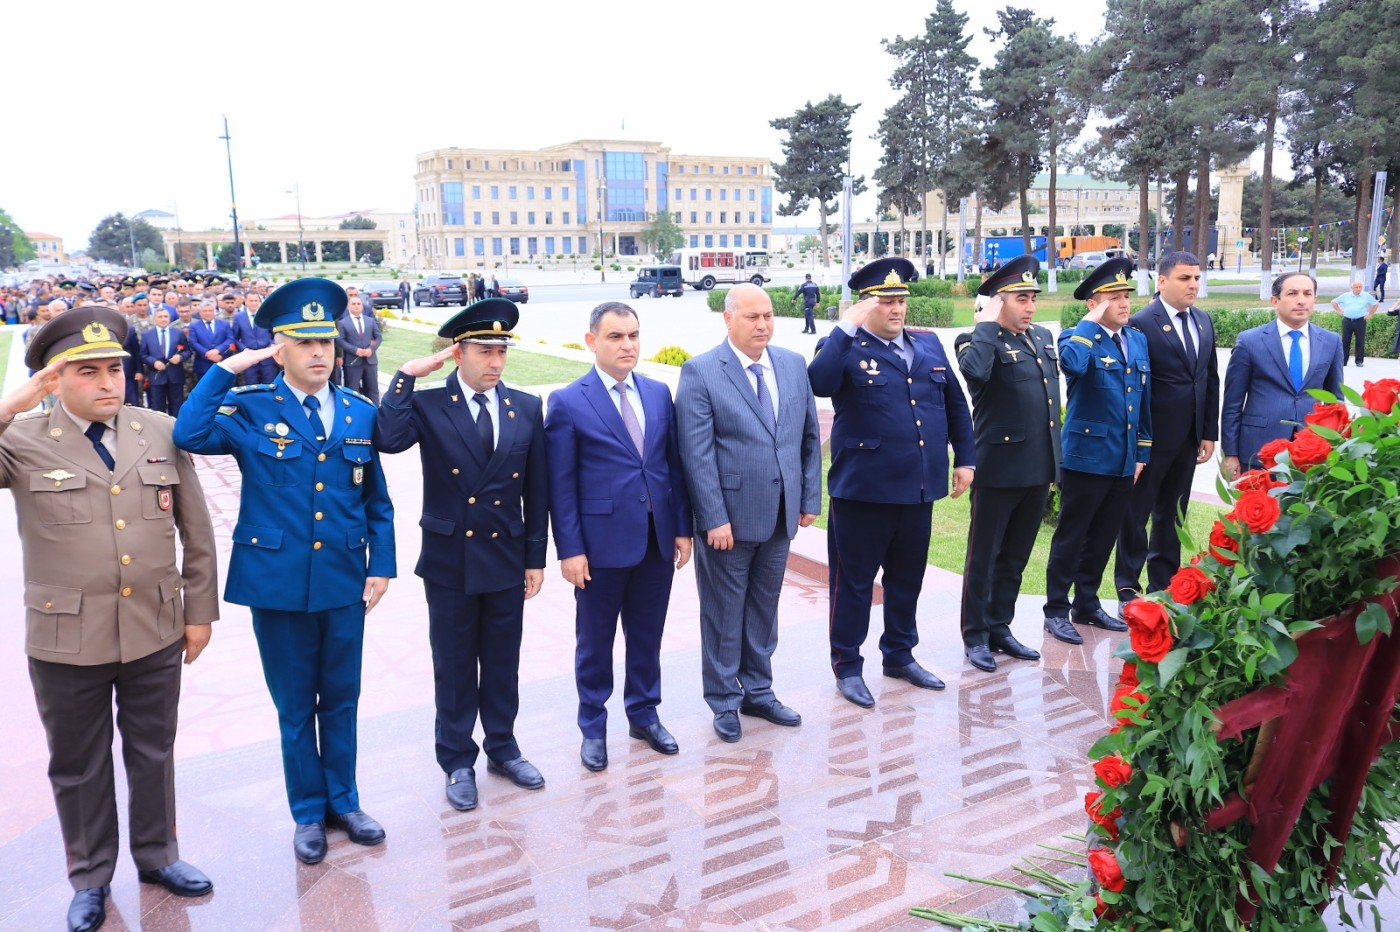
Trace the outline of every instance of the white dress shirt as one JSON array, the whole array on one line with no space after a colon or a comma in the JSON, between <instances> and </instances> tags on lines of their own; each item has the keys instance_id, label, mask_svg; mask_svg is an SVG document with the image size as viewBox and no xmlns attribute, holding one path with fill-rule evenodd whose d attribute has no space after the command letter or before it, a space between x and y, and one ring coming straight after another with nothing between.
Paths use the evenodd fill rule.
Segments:
<instances>
[{"instance_id":1,"label":"white dress shirt","mask_svg":"<svg viewBox=\"0 0 1400 932\"><path fill-rule=\"evenodd\" d=\"M326 438L330 438L333 420L335 413L330 389L328 384L315 394L320 406L318 412L324 428ZM297 399L302 408L303 415L306 415L305 400L309 395L287 382L286 386Z\"/></svg>"},{"instance_id":2,"label":"white dress shirt","mask_svg":"<svg viewBox=\"0 0 1400 932\"><path fill-rule=\"evenodd\" d=\"M1298 342L1301 350L1303 375L1305 380L1310 367L1310 349L1309 328L1306 324L1296 332L1303 334ZM1276 319L1276 325L1281 342L1285 364L1287 364L1289 359L1293 342L1289 334L1295 331L1281 320Z\"/></svg>"},{"instance_id":3,"label":"white dress shirt","mask_svg":"<svg viewBox=\"0 0 1400 932\"><path fill-rule=\"evenodd\" d=\"M623 380L627 386L626 399L635 414L639 426L645 437L646 423L646 418L643 406L637 392L637 387L630 371ZM618 380L612 377L595 364L594 368L597 375L605 389L610 400L621 416L622 395L615 388Z\"/></svg>"},{"instance_id":4,"label":"white dress shirt","mask_svg":"<svg viewBox=\"0 0 1400 932\"><path fill-rule=\"evenodd\" d=\"M765 383L773 405L775 417L779 408L779 398L776 374L765 346L759 360L754 360L736 346L732 341L727 341L743 369L751 388L757 397L757 377L748 367L756 363L762 367Z\"/></svg>"},{"instance_id":5,"label":"white dress shirt","mask_svg":"<svg viewBox=\"0 0 1400 932\"><path fill-rule=\"evenodd\" d=\"M1173 307L1159 297L1162 305L1169 315L1177 324L1173 329L1185 350L1185 336L1180 325L1180 316L1181 310ZM1192 314L1188 310L1186 319L1190 328L1193 343L1192 347L1199 357L1201 351L1201 339L1200 330Z\"/></svg>"}]
</instances>

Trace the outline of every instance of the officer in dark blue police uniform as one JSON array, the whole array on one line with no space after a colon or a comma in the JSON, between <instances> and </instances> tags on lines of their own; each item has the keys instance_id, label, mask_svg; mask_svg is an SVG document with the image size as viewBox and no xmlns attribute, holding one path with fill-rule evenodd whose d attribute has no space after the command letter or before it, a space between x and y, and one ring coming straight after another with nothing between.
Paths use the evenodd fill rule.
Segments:
<instances>
[{"instance_id":1,"label":"officer in dark blue police uniform","mask_svg":"<svg viewBox=\"0 0 1400 932\"><path fill-rule=\"evenodd\" d=\"M1033 255L1014 258L983 281L978 291L989 303L977 315L974 330L955 339L957 362L972 395L977 468L971 491L971 513L963 581L961 627L966 655L974 667L989 672L996 671L996 651L1018 659L1039 660L1039 652L1019 642L1010 631L1023 573L1037 536L1050 488L1057 478L1060 458L1060 384L1054 340L1049 331L1032 323L1036 309L1039 264Z\"/></svg>"},{"instance_id":2,"label":"officer in dark blue police uniform","mask_svg":"<svg viewBox=\"0 0 1400 932\"><path fill-rule=\"evenodd\" d=\"M833 399L832 459L827 481L831 502L828 536L830 576L830 634L832 667L842 696L859 707L871 707L875 701L864 682L861 649L868 632L875 574L883 568L884 633L880 641L884 674L929 689L943 689L944 683L918 663L911 654L918 641L916 610L927 561L933 501L948 495L948 445L954 448L953 496L961 495L972 481L975 458L972 424L967 402L938 338L931 333L911 333L904 328L909 283L916 273L912 263L899 257L872 262L852 275L848 286L862 298L848 310L830 336L820 341L808 372L813 393Z\"/></svg>"},{"instance_id":3,"label":"officer in dark blue police uniform","mask_svg":"<svg viewBox=\"0 0 1400 932\"><path fill-rule=\"evenodd\" d=\"M421 557L415 572L424 579L435 677L436 757L446 776L448 803L465 812L478 804L474 765L479 750L472 734L480 714L488 772L505 777L523 789L542 789L545 779L522 755L514 736L524 601L538 593L543 580L548 528L548 480L542 408L540 397L505 387L500 381L520 313L512 301L497 297L470 304L438 330L453 346L432 356L404 363L383 397L375 433L376 448L392 454L419 445L424 481ZM450 356L458 366L441 385L414 392L415 380L440 368Z\"/></svg>"},{"instance_id":4,"label":"officer in dark blue police uniform","mask_svg":"<svg viewBox=\"0 0 1400 932\"><path fill-rule=\"evenodd\" d=\"M1079 645L1083 640L1070 621L1117 632L1126 630L1125 624L1102 610L1097 593L1110 554L1131 499L1132 485L1151 454L1150 365L1146 336L1129 326L1132 261L1121 257L1101 264L1075 288L1074 298L1087 301L1088 313L1074 328L1063 331L1059 338L1060 365L1067 377L1067 403L1062 435L1063 450L1059 522L1053 537L1047 567L1047 601L1044 609L1046 630L1060 641ZM1075 593L1072 605L1068 594L1072 584Z\"/></svg>"},{"instance_id":5,"label":"officer in dark blue police uniform","mask_svg":"<svg viewBox=\"0 0 1400 932\"><path fill-rule=\"evenodd\" d=\"M346 294L334 281L312 278L287 283L273 292L259 310L255 322L275 334L272 346L236 354L211 367L183 406L173 434L177 445L191 452L234 455L243 477L238 525L234 530L225 599L250 606L267 684L279 716L285 780L295 823L294 852L304 863L317 863L326 853L325 822L344 828L355 843L373 845L384 841L383 827L360 810L356 780L356 730L365 614L377 603L395 572L393 510L372 438L377 408L361 395L327 383L334 362L335 320L346 311ZM274 382L232 389L237 375L262 360L276 357L285 370Z\"/></svg>"}]
</instances>

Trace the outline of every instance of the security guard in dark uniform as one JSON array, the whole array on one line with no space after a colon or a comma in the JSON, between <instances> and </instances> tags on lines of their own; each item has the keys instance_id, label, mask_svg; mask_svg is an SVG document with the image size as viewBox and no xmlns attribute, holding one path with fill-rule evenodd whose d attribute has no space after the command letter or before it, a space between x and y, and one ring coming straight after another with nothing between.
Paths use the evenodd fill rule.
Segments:
<instances>
[{"instance_id":1,"label":"security guard in dark uniform","mask_svg":"<svg viewBox=\"0 0 1400 932\"><path fill-rule=\"evenodd\" d=\"M346 309L346 293L333 281L308 277L280 286L260 308L255 322L274 333L274 345L233 355L208 369L179 414L174 433L176 444L191 452L234 455L243 479L225 600L249 606L267 684L278 713L286 788L295 823L294 852L304 863L318 863L326 854L325 822L344 829L355 844L376 845L385 839L384 829L360 809L356 779L356 734L365 614L375 606L395 573L393 510L372 437L377 408L361 395L327 383L335 354L336 320ZM237 375L266 358L276 358L285 369L273 383L233 388Z\"/></svg>"},{"instance_id":2,"label":"security guard in dark uniform","mask_svg":"<svg viewBox=\"0 0 1400 932\"><path fill-rule=\"evenodd\" d=\"M981 282L978 294L990 300L977 314L974 330L955 339L956 360L972 395L977 468L971 491L971 516L963 581L961 627L967 658L974 667L989 672L996 670L995 651L1026 661L1039 659L1039 652L1019 642L1009 631L1024 571L1035 541L1051 486L1056 481L1060 462L1060 389L1056 350L1051 332L1032 323L1036 308L1038 261L1030 255L1015 258Z\"/></svg>"},{"instance_id":3,"label":"security guard in dark uniform","mask_svg":"<svg viewBox=\"0 0 1400 932\"><path fill-rule=\"evenodd\" d=\"M375 437L378 449L394 454L419 445L424 481L421 557L415 571L425 581L435 681L437 760L446 775L446 798L457 810L469 811L477 806L474 764L479 752L472 734L480 714L488 772L505 777L522 789L542 789L545 779L521 753L514 736L524 601L538 593L543 580L548 528L548 480L541 398L505 386L500 381L519 312L514 302L494 297L467 306L438 330L453 346L432 356L405 362L383 397ZM414 380L439 369L450 356L458 366L440 385L414 392Z\"/></svg>"},{"instance_id":4,"label":"security guard in dark uniform","mask_svg":"<svg viewBox=\"0 0 1400 932\"><path fill-rule=\"evenodd\" d=\"M1067 377L1067 404L1062 436L1063 450L1059 517L1047 565L1046 630L1059 640L1075 645L1083 642L1070 620L1116 632L1128 629L1125 624L1102 610L1097 593L1105 567L1130 502L1133 483L1151 454L1150 365L1146 336L1129 326L1132 260L1118 257L1097 267L1075 290L1074 298L1087 301L1089 312L1074 328L1063 331L1059 338L1060 365ZM1069 596L1071 584L1076 589L1072 607Z\"/></svg>"},{"instance_id":5,"label":"security guard in dark uniform","mask_svg":"<svg viewBox=\"0 0 1400 932\"><path fill-rule=\"evenodd\" d=\"M863 679L861 649L868 632L875 575L883 569L885 631L880 641L884 674L929 689L943 689L943 682L916 662L911 652L918 642L916 610L927 562L933 502L948 494L948 445L954 449L954 497L971 484L975 459L971 417L965 396L936 335L904 330L908 285L916 273L912 263L899 257L872 262L852 275L848 286L861 295L829 337L820 341L808 372L813 393L833 399L832 463L827 477L831 508L828 531L831 659L840 692L849 701L867 709L875 703Z\"/></svg>"}]
</instances>

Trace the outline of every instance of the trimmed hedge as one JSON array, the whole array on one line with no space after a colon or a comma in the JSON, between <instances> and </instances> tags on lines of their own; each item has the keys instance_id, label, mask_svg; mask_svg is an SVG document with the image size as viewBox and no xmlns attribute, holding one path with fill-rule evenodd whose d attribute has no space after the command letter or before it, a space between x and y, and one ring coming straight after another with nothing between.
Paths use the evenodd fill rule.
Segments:
<instances>
[{"instance_id":1,"label":"trimmed hedge","mask_svg":"<svg viewBox=\"0 0 1400 932\"><path fill-rule=\"evenodd\" d=\"M649 360L653 362L674 366L681 366L691 358L691 354L681 347L670 345L661 347Z\"/></svg>"},{"instance_id":2,"label":"trimmed hedge","mask_svg":"<svg viewBox=\"0 0 1400 932\"><path fill-rule=\"evenodd\" d=\"M934 297L911 294L908 303L906 322L909 326L928 327L951 327L953 323L953 301L951 297ZM783 287L770 287L764 289L772 301L775 317L786 317L799 318L803 316L802 303L792 301L793 290ZM840 290L822 289L814 315L819 319L825 319L825 308L839 306ZM708 309L716 312L723 311L725 297L729 289L712 289L707 294Z\"/></svg>"},{"instance_id":3,"label":"trimmed hedge","mask_svg":"<svg viewBox=\"0 0 1400 932\"><path fill-rule=\"evenodd\" d=\"M1216 330L1216 344L1218 348L1234 348L1240 332L1272 322L1276 316L1272 308L1255 308L1208 311ZM1397 325L1397 318L1378 313L1368 322L1365 354L1369 356L1389 356ZM1325 329L1341 334L1342 318L1337 312L1316 310L1310 321ZM1062 329L1068 330L1077 325L1088 310L1084 304L1078 303L1062 308L1060 322Z\"/></svg>"}]
</instances>

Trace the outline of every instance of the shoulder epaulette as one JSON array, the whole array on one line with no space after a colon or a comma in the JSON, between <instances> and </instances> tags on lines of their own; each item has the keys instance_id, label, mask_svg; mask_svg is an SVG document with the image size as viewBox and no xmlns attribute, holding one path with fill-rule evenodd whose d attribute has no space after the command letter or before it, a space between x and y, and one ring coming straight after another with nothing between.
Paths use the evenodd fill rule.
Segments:
<instances>
[{"instance_id":1,"label":"shoulder epaulette","mask_svg":"<svg viewBox=\"0 0 1400 932\"><path fill-rule=\"evenodd\" d=\"M1080 335L1076 334L1071 336L1071 340L1076 341L1088 346L1093 347L1093 342Z\"/></svg>"},{"instance_id":2,"label":"shoulder epaulette","mask_svg":"<svg viewBox=\"0 0 1400 932\"><path fill-rule=\"evenodd\" d=\"M274 384L269 383L267 384L254 384L235 387L230 390L234 393L239 394L255 391L267 391L275 388Z\"/></svg>"},{"instance_id":3,"label":"shoulder epaulette","mask_svg":"<svg viewBox=\"0 0 1400 932\"><path fill-rule=\"evenodd\" d=\"M336 390L352 396L368 404L373 405L373 403L370 399L356 391L344 386L337 385Z\"/></svg>"},{"instance_id":4,"label":"shoulder epaulette","mask_svg":"<svg viewBox=\"0 0 1400 932\"><path fill-rule=\"evenodd\" d=\"M16 421L29 420L42 417L47 417L48 412L40 411L30 411L16 414L11 421Z\"/></svg>"}]
</instances>

